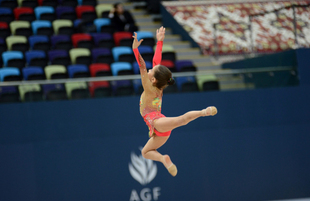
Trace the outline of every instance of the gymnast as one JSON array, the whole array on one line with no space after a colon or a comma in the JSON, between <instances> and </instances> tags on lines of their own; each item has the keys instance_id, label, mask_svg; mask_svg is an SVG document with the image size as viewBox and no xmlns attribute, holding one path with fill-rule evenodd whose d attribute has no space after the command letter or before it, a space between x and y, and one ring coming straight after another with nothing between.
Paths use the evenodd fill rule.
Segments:
<instances>
[{"instance_id":1,"label":"gymnast","mask_svg":"<svg viewBox=\"0 0 310 201\"><path fill-rule=\"evenodd\" d=\"M176 176L177 172L177 167L172 162L169 155L162 155L156 150L166 143L173 129L185 125L199 117L208 116L213 116L218 113L216 107L210 106L200 111L190 111L180 116L174 117L165 117L161 112L163 90L169 85L173 85L175 81L172 77L171 71L166 67L160 64L161 63L163 42L165 37L165 27L161 27L156 31L157 45L153 59L153 68L147 71L145 63L142 57L139 53L138 48L143 40L138 41L136 31L134 34L132 47L134 54L139 66L142 84L144 90L140 98L140 112L149 129L149 139L142 150L142 156L147 159L162 162L168 171L172 176Z\"/></svg>"}]
</instances>

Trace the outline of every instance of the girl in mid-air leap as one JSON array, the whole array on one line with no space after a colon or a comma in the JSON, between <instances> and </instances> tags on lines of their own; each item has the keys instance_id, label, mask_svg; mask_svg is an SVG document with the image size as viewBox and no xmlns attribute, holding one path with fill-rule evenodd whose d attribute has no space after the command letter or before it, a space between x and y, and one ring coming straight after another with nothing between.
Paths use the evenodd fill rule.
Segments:
<instances>
[{"instance_id":1,"label":"girl in mid-air leap","mask_svg":"<svg viewBox=\"0 0 310 201\"><path fill-rule=\"evenodd\" d=\"M215 106L210 106L200 111L190 111L180 116L174 117L165 117L161 112L163 89L170 85L174 84L171 71L167 67L160 65L163 42L165 35L165 28L162 27L156 31L157 45L153 60L153 68L147 71L145 63L138 50L139 46L143 40L137 41L137 33L134 32L132 48L140 69L142 85L144 90L140 99L140 112L149 129L149 136L150 138L142 150L142 156L147 159L162 162L172 176L176 176L177 172L177 168L172 162L169 156L160 154L157 150L159 148L167 141L173 129L185 125L199 117L217 115L217 110Z\"/></svg>"}]
</instances>

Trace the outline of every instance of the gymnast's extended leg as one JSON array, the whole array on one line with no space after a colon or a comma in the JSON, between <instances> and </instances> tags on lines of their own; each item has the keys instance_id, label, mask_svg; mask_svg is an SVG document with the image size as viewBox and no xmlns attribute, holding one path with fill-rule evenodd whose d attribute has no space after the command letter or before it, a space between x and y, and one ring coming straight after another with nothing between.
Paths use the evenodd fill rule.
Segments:
<instances>
[{"instance_id":1,"label":"gymnast's extended leg","mask_svg":"<svg viewBox=\"0 0 310 201\"><path fill-rule=\"evenodd\" d=\"M200 111L190 111L180 116L176 117L165 117L158 119L154 121L154 126L157 131L161 132L165 132L170 131L178 127L183 126L196 119L203 116L212 116L216 114L217 113L217 109L213 106L211 106L207 108Z\"/></svg>"}]
</instances>

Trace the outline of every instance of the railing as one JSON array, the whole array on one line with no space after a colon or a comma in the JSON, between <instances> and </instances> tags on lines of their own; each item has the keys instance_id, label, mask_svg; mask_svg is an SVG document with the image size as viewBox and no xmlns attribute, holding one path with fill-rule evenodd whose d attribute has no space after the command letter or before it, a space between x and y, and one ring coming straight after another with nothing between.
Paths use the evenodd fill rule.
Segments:
<instances>
[{"instance_id":1,"label":"railing","mask_svg":"<svg viewBox=\"0 0 310 201\"><path fill-rule=\"evenodd\" d=\"M212 74L216 76L217 75L228 75L241 74L256 73L267 72L290 71L296 71L296 68L291 66L282 66L280 67L270 67L260 68L238 69L229 69L215 70L211 70L191 72L177 72L173 73L173 77L200 76ZM82 78L64 79L46 80L24 81L1 82L0 81L0 86L13 86L31 84L57 84L73 82L85 82L106 81L129 80L136 80L141 78L140 75L122 75L118 76L106 76L100 77Z\"/></svg>"}]
</instances>

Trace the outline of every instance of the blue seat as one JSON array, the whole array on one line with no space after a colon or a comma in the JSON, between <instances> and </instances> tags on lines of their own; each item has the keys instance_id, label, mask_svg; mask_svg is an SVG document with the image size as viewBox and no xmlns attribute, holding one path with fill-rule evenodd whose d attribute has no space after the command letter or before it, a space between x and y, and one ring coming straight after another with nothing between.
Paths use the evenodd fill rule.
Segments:
<instances>
[{"instance_id":1,"label":"blue seat","mask_svg":"<svg viewBox=\"0 0 310 201\"><path fill-rule=\"evenodd\" d=\"M94 20L94 25L96 26L98 34L99 33L101 32L101 27L103 26L107 26L111 25L111 20L108 18L98 18Z\"/></svg>"},{"instance_id":2,"label":"blue seat","mask_svg":"<svg viewBox=\"0 0 310 201\"><path fill-rule=\"evenodd\" d=\"M134 95L134 89L133 84L131 80L121 80L117 81L113 81L112 84L112 91L115 96L129 96Z\"/></svg>"},{"instance_id":3,"label":"blue seat","mask_svg":"<svg viewBox=\"0 0 310 201\"><path fill-rule=\"evenodd\" d=\"M37 20L40 20L41 19L41 15L46 13L50 13L54 14L55 12L54 8L50 6L39 6L35 8L34 7L34 12Z\"/></svg>"},{"instance_id":4,"label":"blue seat","mask_svg":"<svg viewBox=\"0 0 310 201\"><path fill-rule=\"evenodd\" d=\"M132 66L133 66L133 70L134 74L140 74L139 64L136 62L134 62ZM152 69L152 63L149 61L145 61L146 67L148 69Z\"/></svg>"},{"instance_id":5,"label":"blue seat","mask_svg":"<svg viewBox=\"0 0 310 201\"><path fill-rule=\"evenodd\" d=\"M52 25L50 21L44 20L36 20L31 23L33 31L33 34L36 35L38 34L38 30L42 28L51 28L52 30Z\"/></svg>"},{"instance_id":6,"label":"blue seat","mask_svg":"<svg viewBox=\"0 0 310 201\"><path fill-rule=\"evenodd\" d=\"M68 71L69 78L85 77L89 77L89 71L87 66L83 64L72 64L74 65L70 65L67 67Z\"/></svg>"},{"instance_id":7,"label":"blue seat","mask_svg":"<svg viewBox=\"0 0 310 201\"><path fill-rule=\"evenodd\" d=\"M137 39L139 40L149 38L153 38L154 40L154 34L152 32L148 31L139 31L135 32L137 33Z\"/></svg>"},{"instance_id":8,"label":"blue seat","mask_svg":"<svg viewBox=\"0 0 310 201\"><path fill-rule=\"evenodd\" d=\"M129 54L133 55L133 53L132 48L128 47L124 47L121 46L117 47L112 48L112 52L114 59L114 61L117 61L115 62L119 61L120 54L121 55L125 54Z\"/></svg>"},{"instance_id":9,"label":"blue seat","mask_svg":"<svg viewBox=\"0 0 310 201\"><path fill-rule=\"evenodd\" d=\"M115 62L111 64L111 69L113 77L118 75L123 73L121 71L125 72L125 74L130 74L130 73L132 70L132 65L128 62Z\"/></svg>"},{"instance_id":10,"label":"blue seat","mask_svg":"<svg viewBox=\"0 0 310 201\"><path fill-rule=\"evenodd\" d=\"M18 90L16 86L4 86L0 87L0 102L4 103L4 102L8 103L6 102L19 102L20 100L19 94Z\"/></svg>"},{"instance_id":11,"label":"blue seat","mask_svg":"<svg viewBox=\"0 0 310 201\"><path fill-rule=\"evenodd\" d=\"M9 24L10 22L14 21L15 18L14 17L13 13L11 9L6 7L0 7L0 18L2 22L5 22ZM1 1L0 3L1 5Z\"/></svg>"},{"instance_id":12,"label":"blue seat","mask_svg":"<svg viewBox=\"0 0 310 201\"><path fill-rule=\"evenodd\" d=\"M18 68L8 67L0 69L0 81L2 81L2 82L6 80L4 79L8 76L20 76L20 72Z\"/></svg>"},{"instance_id":13,"label":"blue seat","mask_svg":"<svg viewBox=\"0 0 310 201\"><path fill-rule=\"evenodd\" d=\"M34 48L37 43L49 43L49 37L44 35L33 35L29 37L28 40L29 44L31 49L35 49Z\"/></svg>"},{"instance_id":14,"label":"blue seat","mask_svg":"<svg viewBox=\"0 0 310 201\"><path fill-rule=\"evenodd\" d=\"M185 77L176 77L176 83L179 90L179 91L184 92L198 91L198 87L196 79L194 76L189 76Z\"/></svg>"},{"instance_id":15,"label":"blue seat","mask_svg":"<svg viewBox=\"0 0 310 201\"><path fill-rule=\"evenodd\" d=\"M34 80L43 79L45 77L44 72L42 68L38 66L29 66L27 67L22 69L23 76L24 80Z\"/></svg>"},{"instance_id":16,"label":"blue seat","mask_svg":"<svg viewBox=\"0 0 310 201\"><path fill-rule=\"evenodd\" d=\"M12 59L23 59L24 57L22 52L18 51L7 51L2 53L2 58L4 66L5 67L9 66L8 65L8 61Z\"/></svg>"},{"instance_id":17,"label":"blue seat","mask_svg":"<svg viewBox=\"0 0 310 201\"><path fill-rule=\"evenodd\" d=\"M42 89L44 95L46 100L54 101L55 100L68 100L67 95L64 84L44 84L46 85L41 85Z\"/></svg>"},{"instance_id":18,"label":"blue seat","mask_svg":"<svg viewBox=\"0 0 310 201\"><path fill-rule=\"evenodd\" d=\"M38 64L33 64L33 59L38 59L43 61L39 61L40 63L42 62L41 66L40 64L39 66L43 67L47 65L47 60L45 52L41 50L30 50L32 51L27 51L25 54L26 61L28 65L36 65Z\"/></svg>"},{"instance_id":19,"label":"blue seat","mask_svg":"<svg viewBox=\"0 0 310 201\"><path fill-rule=\"evenodd\" d=\"M140 46L139 45L138 49L141 55L145 53L154 53L154 49L152 47L148 46L142 46L144 45Z\"/></svg>"},{"instance_id":20,"label":"blue seat","mask_svg":"<svg viewBox=\"0 0 310 201\"><path fill-rule=\"evenodd\" d=\"M133 84L134 90L136 94L141 94L143 89L141 79L135 79L137 80L133 80Z\"/></svg>"}]
</instances>

